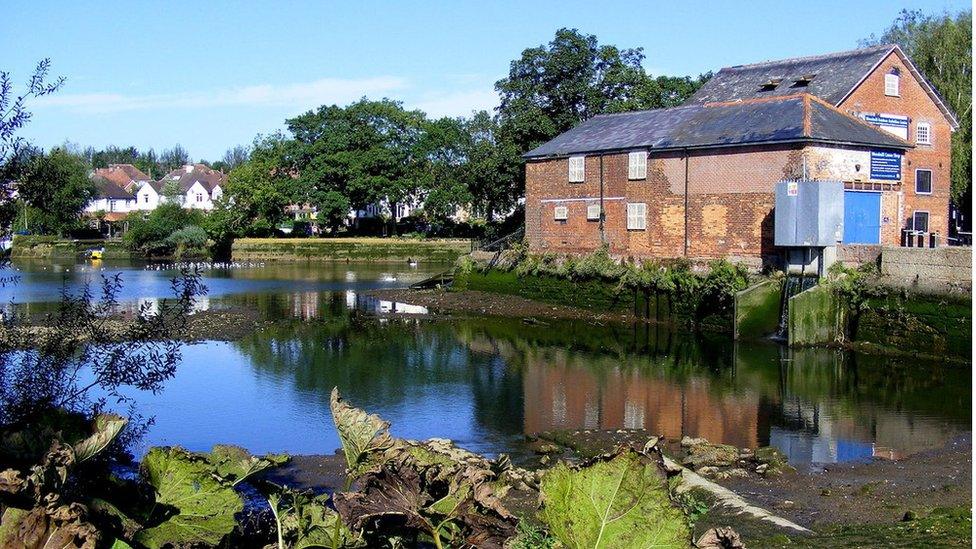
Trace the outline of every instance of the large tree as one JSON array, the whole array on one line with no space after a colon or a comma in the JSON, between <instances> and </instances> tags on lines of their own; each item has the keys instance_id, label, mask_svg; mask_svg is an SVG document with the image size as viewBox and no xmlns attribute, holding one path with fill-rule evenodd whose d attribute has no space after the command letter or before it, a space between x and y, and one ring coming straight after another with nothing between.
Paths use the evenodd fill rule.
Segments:
<instances>
[{"instance_id":1,"label":"large tree","mask_svg":"<svg viewBox=\"0 0 976 549\"><path fill-rule=\"evenodd\" d=\"M17 212L16 205L12 198L15 182L22 177L30 159L37 155L20 132L33 116L27 108L28 100L53 93L65 83L65 77L49 79L50 59L44 59L38 63L23 90L16 92L11 74L7 71L0 70L0 229L10 227Z\"/></svg>"},{"instance_id":2,"label":"large tree","mask_svg":"<svg viewBox=\"0 0 976 549\"><path fill-rule=\"evenodd\" d=\"M505 135L498 119L481 110L465 123L462 135L462 148L465 160L463 171L465 185L472 198L472 214L483 218L490 222L494 221L497 216L507 214L515 206L523 191L520 184L523 168L519 149L516 143Z\"/></svg>"},{"instance_id":3,"label":"large tree","mask_svg":"<svg viewBox=\"0 0 976 549\"><path fill-rule=\"evenodd\" d=\"M498 81L495 86L500 95L499 115L513 141L523 152L598 114L634 110L670 107L679 104L700 87L709 76L674 78L664 77L652 78L643 68L644 55L642 49L621 49L612 45L601 45L595 36L582 34L577 29L558 29L550 44L526 49L519 58L511 62L508 77Z\"/></svg>"},{"instance_id":4,"label":"large tree","mask_svg":"<svg viewBox=\"0 0 976 549\"><path fill-rule=\"evenodd\" d=\"M18 196L37 213L36 226L30 230L56 234L63 234L78 227L81 212L84 207L95 195L95 185L88 176L89 166L83 157L73 154L62 148L55 148L49 153L34 157L20 180L18 187Z\"/></svg>"},{"instance_id":5,"label":"large tree","mask_svg":"<svg viewBox=\"0 0 976 549\"><path fill-rule=\"evenodd\" d=\"M967 11L956 14L927 15L920 11L903 10L893 24L879 36L873 36L861 41L861 45L898 43L946 101L957 116L960 126L952 138L951 186L953 199L960 205L968 206L971 186L972 172L972 11Z\"/></svg>"},{"instance_id":6,"label":"large tree","mask_svg":"<svg viewBox=\"0 0 976 549\"><path fill-rule=\"evenodd\" d=\"M394 213L397 205L417 195L422 190L425 162L423 139L426 116L420 111L403 109L402 103L386 99L379 101L363 99L346 107L324 106L287 121L288 128L295 137L298 150L295 154L295 167L310 202L335 214L343 207L361 209L372 203L386 199ZM331 219L335 222L339 218L332 214Z\"/></svg>"}]
</instances>

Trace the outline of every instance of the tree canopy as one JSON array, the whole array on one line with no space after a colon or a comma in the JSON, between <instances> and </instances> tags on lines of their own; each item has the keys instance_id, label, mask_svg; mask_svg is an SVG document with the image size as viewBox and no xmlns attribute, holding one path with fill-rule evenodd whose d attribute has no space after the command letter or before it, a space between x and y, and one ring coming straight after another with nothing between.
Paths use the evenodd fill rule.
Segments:
<instances>
[{"instance_id":1,"label":"tree canopy","mask_svg":"<svg viewBox=\"0 0 976 549\"><path fill-rule=\"evenodd\" d=\"M498 81L495 86L500 96L499 115L508 135L520 150L524 152L598 114L677 106L692 94L709 78L710 74L697 77L651 77L643 68L644 54L641 48L625 49L599 43L596 36L584 34L575 29L561 28L549 44L525 49L519 58L511 62L508 76Z\"/></svg>"},{"instance_id":2,"label":"tree canopy","mask_svg":"<svg viewBox=\"0 0 976 549\"><path fill-rule=\"evenodd\" d=\"M73 154L62 148L56 148L47 154L39 154L32 159L20 180L18 187L18 196L36 212L35 225L31 230L62 234L78 227L80 212L96 193L95 185L88 176L89 166L83 157Z\"/></svg>"}]
</instances>

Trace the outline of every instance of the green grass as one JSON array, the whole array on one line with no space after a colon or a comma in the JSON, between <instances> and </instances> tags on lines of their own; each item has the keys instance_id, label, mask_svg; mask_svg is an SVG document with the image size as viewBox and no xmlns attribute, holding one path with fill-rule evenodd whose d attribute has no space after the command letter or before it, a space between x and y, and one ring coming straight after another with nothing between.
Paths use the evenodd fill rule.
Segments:
<instances>
[{"instance_id":1,"label":"green grass","mask_svg":"<svg viewBox=\"0 0 976 549\"><path fill-rule=\"evenodd\" d=\"M972 543L971 533L972 521L971 509L967 507L953 507L949 508L937 508L915 520L891 523L846 525L828 527L812 536L788 536L781 534L772 535L762 539L744 540L749 548L809 548L813 549L854 548L883 548L887 547L908 548L942 548L971 547Z\"/></svg>"}]
</instances>

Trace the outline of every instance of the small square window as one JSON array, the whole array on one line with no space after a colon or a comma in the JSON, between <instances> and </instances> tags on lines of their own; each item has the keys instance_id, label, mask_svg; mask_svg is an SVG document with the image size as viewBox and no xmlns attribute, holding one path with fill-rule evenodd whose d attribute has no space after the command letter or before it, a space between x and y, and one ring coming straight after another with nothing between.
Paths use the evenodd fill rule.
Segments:
<instances>
[{"instance_id":1,"label":"small square window","mask_svg":"<svg viewBox=\"0 0 976 549\"><path fill-rule=\"evenodd\" d=\"M913 215L911 229L917 232L927 233L929 230L929 212L925 211L915 211Z\"/></svg>"},{"instance_id":2,"label":"small square window","mask_svg":"<svg viewBox=\"0 0 976 549\"><path fill-rule=\"evenodd\" d=\"M600 219L600 204L591 204L587 206L587 220L592 221Z\"/></svg>"},{"instance_id":3,"label":"small square window","mask_svg":"<svg viewBox=\"0 0 976 549\"><path fill-rule=\"evenodd\" d=\"M646 203L627 203L627 230L646 230Z\"/></svg>"},{"instance_id":4,"label":"small square window","mask_svg":"<svg viewBox=\"0 0 976 549\"><path fill-rule=\"evenodd\" d=\"M932 194L932 171L925 169L918 169L915 173L915 190L916 194Z\"/></svg>"},{"instance_id":5,"label":"small square window","mask_svg":"<svg viewBox=\"0 0 976 549\"><path fill-rule=\"evenodd\" d=\"M932 145L931 127L929 123L925 123L919 122L916 127L916 143L922 145Z\"/></svg>"},{"instance_id":6,"label":"small square window","mask_svg":"<svg viewBox=\"0 0 976 549\"><path fill-rule=\"evenodd\" d=\"M556 206L554 209L554 219L558 221L564 221L568 219L568 208L565 206Z\"/></svg>"},{"instance_id":7,"label":"small square window","mask_svg":"<svg viewBox=\"0 0 976 549\"><path fill-rule=\"evenodd\" d=\"M884 84L884 91L886 96L899 96L899 82L900 78L898 74L890 73L885 75Z\"/></svg>"},{"instance_id":8,"label":"small square window","mask_svg":"<svg viewBox=\"0 0 976 549\"><path fill-rule=\"evenodd\" d=\"M585 156L575 156L569 158L568 167L568 179L570 183L584 182L585 178Z\"/></svg>"},{"instance_id":9,"label":"small square window","mask_svg":"<svg viewBox=\"0 0 976 549\"><path fill-rule=\"evenodd\" d=\"M629 179L634 180L646 179L647 157L647 151L638 151L629 153L628 158L628 171Z\"/></svg>"}]
</instances>

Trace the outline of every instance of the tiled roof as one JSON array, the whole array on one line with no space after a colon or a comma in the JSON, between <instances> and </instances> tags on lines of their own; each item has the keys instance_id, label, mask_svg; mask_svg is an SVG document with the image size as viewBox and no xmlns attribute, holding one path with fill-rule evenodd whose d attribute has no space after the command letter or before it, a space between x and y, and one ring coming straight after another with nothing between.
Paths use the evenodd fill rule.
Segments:
<instances>
[{"instance_id":1,"label":"tiled roof","mask_svg":"<svg viewBox=\"0 0 976 549\"><path fill-rule=\"evenodd\" d=\"M193 164L181 167L170 172L156 182L153 186L159 193L166 184L172 182L176 182L179 186L180 190L184 193L190 189L195 182L199 182L208 192L212 192L215 187L222 186L226 183L227 175L210 168L203 164Z\"/></svg>"},{"instance_id":2,"label":"tiled roof","mask_svg":"<svg viewBox=\"0 0 976 549\"><path fill-rule=\"evenodd\" d=\"M638 149L659 150L739 146L743 145L797 142L813 142L847 144L902 149L912 147L907 142L851 116L808 94L800 94L759 100L689 105L666 109L596 116L524 155L529 158Z\"/></svg>"},{"instance_id":3,"label":"tiled roof","mask_svg":"<svg viewBox=\"0 0 976 549\"><path fill-rule=\"evenodd\" d=\"M902 61L943 113L954 128L959 126L957 120L940 95L898 45L889 44L814 56L793 58L722 68L684 104L699 104L792 95L798 93L809 93L826 101L838 107L856 87L893 51Z\"/></svg>"},{"instance_id":4,"label":"tiled roof","mask_svg":"<svg viewBox=\"0 0 976 549\"><path fill-rule=\"evenodd\" d=\"M94 170L94 176L103 178L113 182L120 187L131 190L135 183L150 180L149 176L131 164L111 164L106 168L101 168Z\"/></svg>"},{"instance_id":5,"label":"tiled roof","mask_svg":"<svg viewBox=\"0 0 976 549\"><path fill-rule=\"evenodd\" d=\"M96 199L121 199L132 200L135 198L132 193L128 192L113 181L97 175L93 177L96 188Z\"/></svg>"},{"instance_id":6,"label":"tiled roof","mask_svg":"<svg viewBox=\"0 0 976 549\"><path fill-rule=\"evenodd\" d=\"M893 44L822 55L787 59L722 68L689 99L688 104L718 102L776 96L791 95L801 92L810 93L836 105L880 62L894 49ZM779 80L773 89L766 89L762 85ZM805 77L813 77L805 84L796 82Z\"/></svg>"}]
</instances>

